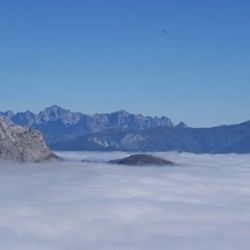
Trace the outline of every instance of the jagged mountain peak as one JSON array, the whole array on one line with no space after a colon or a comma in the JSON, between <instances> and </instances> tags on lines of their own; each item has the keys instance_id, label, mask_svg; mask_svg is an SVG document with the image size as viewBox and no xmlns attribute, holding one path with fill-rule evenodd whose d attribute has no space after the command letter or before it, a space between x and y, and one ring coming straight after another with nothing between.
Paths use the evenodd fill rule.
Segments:
<instances>
[{"instance_id":1,"label":"jagged mountain peak","mask_svg":"<svg viewBox=\"0 0 250 250\"><path fill-rule=\"evenodd\" d=\"M157 117L145 116L141 114L133 114L123 110L119 110L111 113L88 115L77 112L73 112L67 109L65 109L57 105L53 105L46 108L39 113L35 114L29 111L8 116L6 114L0 113L0 117L2 117L17 124L31 128L38 129L44 134L46 141L50 143L55 141L68 139L83 135L84 135L110 129L142 130L153 127L162 126L172 127L174 126L171 120L166 117Z\"/></svg>"},{"instance_id":2,"label":"jagged mountain peak","mask_svg":"<svg viewBox=\"0 0 250 250\"><path fill-rule=\"evenodd\" d=\"M41 114L46 113L59 113L70 112L72 111L63 108L57 105L52 105L50 106L45 108L44 110L39 113L39 114L43 113Z\"/></svg>"},{"instance_id":3,"label":"jagged mountain peak","mask_svg":"<svg viewBox=\"0 0 250 250\"><path fill-rule=\"evenodd\" d=\"M34 115L34 113L28 110L27 109L24 113L23 111L23 114L32 115Z\"/></svg>"},{"instance_id":4,"label":"jagged mountain peak","mask_svg":"<svg viewBox=\"0 0 250 250\"><path fill-rule=\"evenodd\" d=\"M3 113L9 116L13 116L14 114L14 112L10 110L8 110L5 112Z\"/></svg>"},{"instance_id":5,"label":"jagged mountain peak","mask_svg":"<svg viewBox=\"0 0 250 250\"><path fill-rule=\"evenodd\" d=\"M5 120L9 122L11 122L12 117L15 115L13 111L9 110L5 111L7 112L0 112L0 118L1 120Z\"/></svg>"},{"instance_id":6,"label":"jagged mountain peak","mask_svg":"<svg viewBox=\"0 0 250 250\"><path fill-rule=\"evenodd\" d=\"M183 122L181 122L174 127L178 128L188 128L188 125Z\"/></svg>"},{"instance_id":7,"label":"jagged mountain peak","mask_svg":"<svg viewBox=\"0 0 250 250\"><path fill-rule=\"evenodd\" d=\"M132 114L127 111L122 109L120 110L118 110L114 112L111 113L115 114L128 115Z\"/></svg>"},{"instance_id":8,"label":"jagged mountain peak","mask_svg":"<svg viewBox=\"0 0 250 250\"><path fill-rule=\"evenodd\" d=\"M46 108L37 115L36 119L36 123L40 124L46 122L54 122L59 120L63 122L65 125L74 124L80 121L81 115L80 113L72 112L69 110L68 110L56 105L53 105Z\"/></svg>"}]
</instances>

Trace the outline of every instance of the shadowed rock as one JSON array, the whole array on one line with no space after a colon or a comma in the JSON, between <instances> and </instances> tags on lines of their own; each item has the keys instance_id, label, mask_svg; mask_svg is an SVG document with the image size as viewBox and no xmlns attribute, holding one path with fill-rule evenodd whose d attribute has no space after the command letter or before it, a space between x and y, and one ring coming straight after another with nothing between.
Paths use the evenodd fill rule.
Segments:
<instances>
[{"instance_id":1,"label":"shadowed rock","mask_svg":"<svg viewBox=\"0 0 250 250\"><path fill-rule=\"evenodd\" d=\"M145 154L135 154L137 155L132 155L128 157L120 159L114 160L109 161L109 163L121 165L140 166L171 166L175 165L173 162L166 160L162 158L151 155Z\"/></svg>"}]
</instances>

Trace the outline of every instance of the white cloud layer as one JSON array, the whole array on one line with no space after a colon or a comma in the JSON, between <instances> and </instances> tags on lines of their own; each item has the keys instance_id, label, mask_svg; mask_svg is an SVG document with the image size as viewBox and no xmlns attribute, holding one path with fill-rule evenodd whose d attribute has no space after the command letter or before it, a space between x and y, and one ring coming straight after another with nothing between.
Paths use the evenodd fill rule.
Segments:
<instances>
[{"instance_id":1,"label":"white cloud layer","mask_svg":"<svg viewBox=\"0 0 250 250\"><path fill-rule=\"evenodd\" d=\"M0 248L6 250L73 250L77 249L96 250L161 250L166 249L177 250L233 250L237 249L250 250L250 155L201 155L169 153L156 154L178 163L177 167L131 167L108 165L104 161L128 155L124 153L79 153L70 152L61 154L71 161L54 164L28 164L22 165L0 164ZM93 160L97 163L79 162L79 159Z\"/></svg>"}]
</instances>

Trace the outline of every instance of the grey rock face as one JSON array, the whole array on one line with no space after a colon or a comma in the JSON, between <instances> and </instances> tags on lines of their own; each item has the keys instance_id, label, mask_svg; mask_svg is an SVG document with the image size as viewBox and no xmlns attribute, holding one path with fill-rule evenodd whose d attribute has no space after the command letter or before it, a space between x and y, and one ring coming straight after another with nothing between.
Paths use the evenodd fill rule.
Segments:
<instances>
[{"instance_id":1,"label":"grey rock face","mask_svg":"<svg viewBox=\"0 0 250 250\"><path fill-rule=\"evenodd\" d=\"M20 126L10 124L5 121L1 120L0 123L0 161L11 161L28 162L41 161L49 159L55 156L51 153L43 139L43 138L40 132L34 131L24 128Z\"/></svg>"}]
</instances>

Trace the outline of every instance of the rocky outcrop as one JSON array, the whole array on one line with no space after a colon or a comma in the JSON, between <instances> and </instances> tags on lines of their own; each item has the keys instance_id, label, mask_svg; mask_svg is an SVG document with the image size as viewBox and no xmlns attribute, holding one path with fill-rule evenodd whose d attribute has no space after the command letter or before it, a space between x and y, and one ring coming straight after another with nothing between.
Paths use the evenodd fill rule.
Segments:
<instances>
[{"instance_id":1,"label":"rocky outcrop","mask_svg":"<svg viewBox=\"0 0 250 250\"><path fill-rule=\"evenodd\" d=\"M109 161L109 163L122 165L139 166L169 166L174 165L174 163L170 161L166 160L162 158L151 155L145 154L135 154L137 155L132 155L128 157L116 160Z\"/></svg>"},{"instance_id":2,"label":"rocky outcrop","mask_svg":"<svg viewBox=\"0 0 250 250\"><path fill-rule=\"evenodd\" d=\"M8 161L29 162L33 162L46 160L51 159L56 159L56 157L48 148L40 132L27 129L17 125L13 125L5 121L0 120L0 161Z\"/></svg>"}]
</instances>

